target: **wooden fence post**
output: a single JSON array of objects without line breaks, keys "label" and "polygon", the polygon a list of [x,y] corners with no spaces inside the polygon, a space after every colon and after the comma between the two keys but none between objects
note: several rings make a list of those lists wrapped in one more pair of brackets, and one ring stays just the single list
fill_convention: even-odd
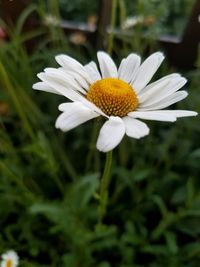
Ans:
[{"label": "wooden fence post", "polygon": [[182,36],[181,40],[178,41],[176,38],[174,42],[174,40],[169,38],[168,40],[161,40],[162,45],[166,51],[167,56],[172,65],[182,68],[189,69],[194,68],[195,64],[198,54],[198,48],[200,40],[200,24],[199,20],[200,10],[200,0],[196,0],[196,1],[193,7],[191,14],[184,32]]},{"label": "wooden fence post", "polygon": [[100,0],[99,3],[99,12],[98,17],[97,34],[96,43],[97,49],[101,49],[105,47],[106,46],[107,36],[107,31],[111,21],[112,3],[114,1],[110,0]]}]

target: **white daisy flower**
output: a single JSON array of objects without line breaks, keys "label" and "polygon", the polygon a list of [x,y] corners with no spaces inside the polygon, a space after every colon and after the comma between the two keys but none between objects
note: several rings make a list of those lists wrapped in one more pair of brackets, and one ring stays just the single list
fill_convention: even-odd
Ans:
[{"label": "white daisy flower", "polygon": [[1,267],[17,267],[19,262],[19,258],[16,252],[11,250],[9,251],[5,252],[7,253],[2,254],[1,259],[2,257]]},{"label": "white daisy flower", "polygon": [[97,149],[104,152],[107,152],[115,148],[121,141],[125,134],[130,137],[138,139],[150,133],[147,124],[137,119],[164,121],[174,122],[178,117],[197,116],[197,112],[181,110],[162,110],[165,108],[185,98],[188,94],[185,90],[178,91],[186,82],[186,79],[179,74],[170,74],[154,82],[149,84],[150,81],[164,59],[163,53],[157,52],[149,56],[141,65],[141,58],[136,54],[131,54],[122,60],[118,70],[112,59],[107,53],[101,51],[97,53],[99,65],[99,69],[94,61],[84,66],[74,59],[66,55],[60,55],[56,56],[56,61],[62,67],[56,68],[47,68],[42,72],[37,75],[42,81],[33,85],[34,89],[40,90],[63,95],[72,101],[59,105],[59,109],[62,113],[58,118],[55,126],[63,131],[68,131],[89,120],[99,116],[103,116],[107,119],[100,131],[97,142]]}]

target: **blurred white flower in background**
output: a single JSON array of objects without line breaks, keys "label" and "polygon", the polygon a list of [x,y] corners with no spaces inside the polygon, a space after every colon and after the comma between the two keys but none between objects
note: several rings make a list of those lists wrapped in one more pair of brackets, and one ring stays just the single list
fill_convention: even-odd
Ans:
[{"label": "blurred white flower in background", "polygon": [[17,267],[19,262],[19,257],[15,251],[11,250],[1,255],[2,262],[1,260],[1,267]]}]

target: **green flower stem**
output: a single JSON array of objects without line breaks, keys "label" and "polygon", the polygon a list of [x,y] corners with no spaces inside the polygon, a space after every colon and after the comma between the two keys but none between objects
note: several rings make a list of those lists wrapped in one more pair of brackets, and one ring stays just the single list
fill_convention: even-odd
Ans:
[{"label": "green flower stem", "polygon": [[99,122],[97,118],[94,122],[94,123],[91,136],[91,141],[89,146],[89,150],[88,154],[86,158],[86,171],[90,170],[91,168],[92,163],[92,159],[96,151],[96,141],[99,130]]},{"label": "green flower stem", "polygon": [[112,151],[109,151],[106,155],[106,161],[103,174],[101,181],[100,188],[99,203],[100,201],[99,208],[100,216],[99,225],[103,224],[102,223],[102,221],[106,213],[108,201],[108,188],[110,183],[111,175],[112,157]]}]

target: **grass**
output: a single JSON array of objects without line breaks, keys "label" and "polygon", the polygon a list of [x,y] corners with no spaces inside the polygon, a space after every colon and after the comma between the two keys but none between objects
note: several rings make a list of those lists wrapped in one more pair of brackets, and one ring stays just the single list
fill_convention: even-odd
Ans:
[{"label": "grass", "polygon": [[[0,254],[9,249],[15,249],[20,257],[20,266],[33,267],[80,267],[143,267],[198,267],[200,258],[200,196],[199,167],[200,149],[199,135],[200,127],[198,117],[179,119],[175,124],[153,122],[149,123],[151,134],[147,137],[140,140],[125,138],[119,147],[114,151],[108,210],[104,220],[104,226],[99,229],[95,228],[99,218],[97,193],[99,189],[99,181],[103,170],[105,155],[98,152],[95,147],[97,133],[101,122],[89,122],[67,133],[63,133],[55,129],[54,124],[59,113],[57,107],[59,103],[66,101],[63,97],[42,92],[32,91],[32,84],[37,81],[36,74],[47,66],[55,66],[54,55],[61,53],[70,54],[85,63],[93,59],[95,51],[88,42],[82,47],[72,45],[63,33],[52,28],[43,28],[25,35],[21,31],[23,21],[22,16],[15,28],[8,27],[10,42],[0,42],[0,105],[7,108],[1,109],[0,122],[0,223],[1,227],[0,240]],[[187,86],[189,97],[174,108],[199,111],[199,67],[198,69],[183,74],[190,80]],[[113,39],[112,49],[118,61],[132,50],[139,53],[144,51],[150,43],[152,52],[157,47],[149,39],[141,46],[141,32],[138,28],[136,39],[124,43],[121,50]],[[36,35],[40,37],[33,53],[29,54],[25,47],[25,40],[31,39]],[[158,73],[158,77],[177,71],[165,64]],[[35,7],[40,15],[44,14],[43,6],[30,6],[30,13]]]}]

